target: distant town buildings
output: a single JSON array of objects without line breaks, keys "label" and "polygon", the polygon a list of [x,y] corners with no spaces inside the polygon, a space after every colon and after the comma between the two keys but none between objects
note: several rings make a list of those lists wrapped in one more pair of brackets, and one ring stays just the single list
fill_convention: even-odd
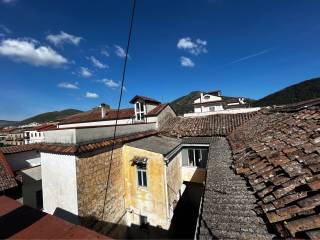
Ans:
[{"label": "distant town buildings", "polygon": [[[191,231],[189,238],[206,239],[215,236],[219,238],[272,239],[276,233],[283,238],[307,236],[316,240],[319,226],[319,154],[320,134],[319,129],[320,101],[305,102],[276,109],[255,110],[242,112],[246,103],[241,99],[226,99],[218,92],[203,93],[194,103],[195,109],[201,108],[203,114],[190,117],[177,116],[170,106],[148,97],[136,96],[130,101],[134,107],[117,111],[104,104],[89,111],[68,117],[56,125],[48,125],[23,130],[28,144],[0,148],[0,193],[17,197],[21,194],[24,204],[51,214],[58,214],[62,217],[114,238],[159,238],[159,233],[168,234],[175,228],[182,232]],[[16,133],[12,128],[7,134]],[[188,224],[187,230],[184,221]]]},{"label": "distant town buildings", "polygon": [[244,98],[240,97],[239,98],[233,97],[226,97],[221,95],[221,89],[216,91],[206,92],[200,92],[200,97],[195,100],[193,104],[194,108],[194,113],[187,113],[183,115],[186,117],[190,117],[203,116],[220,113],[220,114],[227,113],[243,113],[257,111],[261,108],[250,108],[249,104],[245,100]]}]

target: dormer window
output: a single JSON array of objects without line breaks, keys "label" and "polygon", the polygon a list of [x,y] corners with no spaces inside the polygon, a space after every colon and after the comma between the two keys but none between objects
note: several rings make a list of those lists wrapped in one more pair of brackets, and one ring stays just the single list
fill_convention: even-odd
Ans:
[{"label": "dormer window", "polygon": [[142,102],[136,102],[135,107],[136,120],[139,121],[143,121],[145,118],[145,110],[144,103]]},{"label": "dormer window", "polygon": [[208,100],[206,99],[210,99],[210,96],[209,95],[205,95],[204,98],[204,99]]}]

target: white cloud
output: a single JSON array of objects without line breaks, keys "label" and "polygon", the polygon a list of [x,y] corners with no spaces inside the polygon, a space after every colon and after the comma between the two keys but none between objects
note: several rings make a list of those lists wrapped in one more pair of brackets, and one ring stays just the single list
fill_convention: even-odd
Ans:
[{"label": "white cloud", "polygon": [[115,81],[111,79],[102,79],[100,80],[97,81],[103,83],[108,87],[114,89],[120,87],[120,83]]},{"label": "white cloud", "polygon": [[189,58],[185,57],[182,56],[181,58],[180,56],[180,60],[181,66],[186,67],[194,67],[195,65],[193,61]]},{"label": "white cloud", "polygon": [[105,49],[102,49],[100,53],[105,56],[108,57],[110,56],[109,52],[104,48]]},{"label": "white cloud", "polygon": [[104,64],[94,57],[92,56],[90,56],[89,59],[95,67],[102,69],[108,68],[108,65]]},{"label": "white cloud", "polygon": [[86,93],[85,97],[88,98],[97,98],[100,96],[96,93],[90,92],[86,92]]},{"label": "white cloud", "polygon": [[79,72],[82,77],[86,77],[87,78],[92,76],[92,75],[91,71],[87,68],[85,67],[81,67],[80,70],[80,72]]},{"label": "white cloud", "polygon": [[187,38],[182,38],[178,40],[177,47],[178,49],[182,49],[185,50],[194,55],[198,55],[202,53],[207,53],[207,48],[206,50],[207,42],[207,41],[199,39],[197,39],[194,41],[189,37],[185,37]]},{"label": "white cloud", "polygon": [[77,46],[79,45],[81,40],[82,40],[82,37],[75,36],[64,32],[62,31],[60,31],[60,34],[56,34],[56,35],[51,34],[46,37],[47,40],[57,46],[66,43],[72,44]]},{"label": "white cloud", "polygon": [[62,82],[63,83],[59,83],[58,86],[58,87],[68,89],[79,89],[78,85],[77,83],[73,84],[72,83]]},{"label": "white cloud", "polygon": [[125,50],[120,46],[118,45],[114,45],[115,49],[115,53],[118,57],[123,58],[125,58],[126,54]]},{"label": "white cloud", "polygon": [[30,39],[7,39],[1,41],[0,46],[0,55],[6,56],[16,61],[20,61],[28,63],[37,66],[56,66],[64,64],[68,62],[66,58],[65,58],[49,47],[45,46],[39,46],[38,42],[34,40]]}]

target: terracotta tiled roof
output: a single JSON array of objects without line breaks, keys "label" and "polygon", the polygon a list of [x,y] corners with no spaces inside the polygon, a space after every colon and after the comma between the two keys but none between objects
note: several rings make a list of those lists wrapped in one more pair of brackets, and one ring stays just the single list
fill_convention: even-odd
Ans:
[{"label": "terracotta tiled roof", "polygon": [[252,187],[256,195],[260,199],[258,211],[268,219],[268,221],[282,237],[296,237],[320,239],[320,217],[319,213],[320,205],[320,108],[314,107],[295,112],[269,113],[259,114],[235,130],[228,138],[233,150],[234,166],[237,173],[244,176]]},{"label": "terracotta tiled roof", "polygon": [[21,145],[5,147],[0,147],[0,151],[1,151],[5,154],[10,154],[23,152],[35,150],[36,149],[38,145],[36,144],[27,144],[25,145]]},{"label": "terracotta tiled roof", "polygon": [[137,95],[131,99],[130,102],[131,103],[133,104],[138,99],[144,100],[145,102],[156,103],[154,104],[158,104],[162,103],[152,98],[144,96]]},{"label": "terracotta tiled roof", "polygon": [[161,133],[165,135],[177,137],[207,136],[225,136],[228,134],[238,126],[247,121],[257,113],[244,113],[242,114],[220,114],[212,115],[204,117],[191,118],[177,117],[168,120],[161,130]]},{"label": "terracotta tiled roof", "polygon": [[4,155],[0,149],[0,192],[17,186],[17,184],[14,178],[14,176],[13,172],[6,159]]},{"label": "terracotta tiled roof", "polygon": [[[59,123],[62,124],[77,123],[88,122],[101,121],[112,120],[116,119],[117,115],[117,110],[115,109],[107,109],[106,112],[106,116],[103,118],[101,118],[101,110],[100,108],[96,108],[89,111],[69,116]],[[118,117],[119,117],[119,119],[133,118],[135,113],[133,108],[128,108],[130,109],[120,109]]]},{"label": "terracotta tiled roof", "polygon": [[35,130],[40,131],[45,131],[57,129],[57,126],[54,124],[45,124],[47,125],[42,125],[36,128],[35,129]]},{"label": "terracotta tiled roof", "polygon": [[241,177],[235,174],[230,168],[232,161],[232,154],[227,140],[223,137],[215,137],[210,139],[210,143],[207,167],[205,190],[202,207],[200,214],[199,222],[198,239],[272,239],[273,236],[268,232],[266,225],[263,221],[254,211],[256,199],[252,192],[248,187],[245,180]]},{"label": "terracotta tiled roof", "polygon": [[147,115],[148,116],[156,116],[164,109],[169,105],[167,104],[161,104],[159,105],[150,111]]},{"label": "terracotta tiled roof", "polygon": [[[72,145],[58,144],[52,144],[46,143],[40,144],[38,149],[42,152],[46,152],[62,154],[69,155],[78,155],[84,153],[92,152],[101,149],[112,146],[113,144],[113,140],[109,138],[107,139],[101,140],[89,143],[83,144]],[[140,132],[127,135],[120,136],[115,139],[115,143],[116,145],[121,144],[149,136],[154,135],[158,132],[157,131],[151,130],[150,131]]]},{"label": "terracotta tiled roof", "polygon": [[16,201],[5,196],[0,196],[0,239],[108,239],[107,237],[85,228],[68,222],[55,216],[50,215],[32,208],[22,205]]}]

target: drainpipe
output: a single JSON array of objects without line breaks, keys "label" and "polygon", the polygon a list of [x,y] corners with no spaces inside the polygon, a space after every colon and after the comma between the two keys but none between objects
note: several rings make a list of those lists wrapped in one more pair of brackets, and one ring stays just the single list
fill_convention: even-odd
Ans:
[{"label": "drainpipe", "polygon": [[163,163],[164,161],[164,168],[163,166],[164,172],[164,177],[165,193],[165,198],[166,210],[167,220],[167,224],[169,224],[170,220],[170,212],[169,208],[168,195],[167,180],[167,176],[166,172],[167,164],[164,160]]}]

